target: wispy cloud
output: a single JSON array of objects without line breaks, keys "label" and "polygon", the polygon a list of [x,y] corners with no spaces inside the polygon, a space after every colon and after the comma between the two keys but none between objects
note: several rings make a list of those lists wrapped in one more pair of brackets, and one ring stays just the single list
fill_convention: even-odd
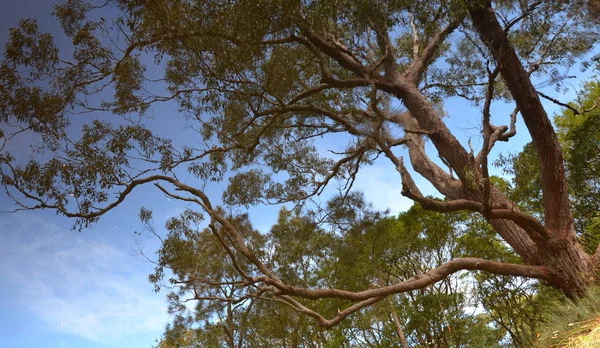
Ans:
[{"label": "wispy cloud", "polygon": [[401,184],[400,175],[389,166],[381,163],[376,163],[375,165],[362,168],[357,177],[354,187],[365,194],[366,201],[372,203],[375,208],[379,210],[384,210],[389,209],[392,215],[408,210],[412,206],[413,202],[409,199],[401,195]]},{"label": "wispy cloud", "polygon": [[10,294],[4,296],[4,301],[10,301],[12,305],[28,311],[44,322],[52,330],[103,343],[113,343],[126,336],[144,334],[159,335],[168,320],[164,295],[154,293],[146,277],[149,267],[127,250],[123,251],[91,231],[80,233],[46,222],[32,214],[1,215],[0,232],[0,252],[3,258],[0,268],[0,275]]}]

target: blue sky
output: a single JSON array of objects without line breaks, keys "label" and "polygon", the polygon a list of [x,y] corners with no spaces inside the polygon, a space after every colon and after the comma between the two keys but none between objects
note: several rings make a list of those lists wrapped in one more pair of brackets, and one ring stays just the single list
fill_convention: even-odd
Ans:
[{"label": "blue sky", "polygon": [[[144,236],[136,238],[133,232],[141,229],[137,214],[142,205],[154,210],[158,226],[168,218],[184,210],[187,204],[169,200],[152,186],[134,192],[122,206],[108,214],[91,228],[79,233],[71,230],[72,221],[48,211],[24,212],[0,215],[0,346],[12,347],[150,347],[169,321],[164,293],[155,293],[146,276],[152,271],[152,265],[139,256],[139,247],[151,257],[158,246],[157,240]],[[400,195],[400,178],[389,162],[379,160],[376,164],[361,171],[354,187],[364,192],[367,199],[379,209],[390,209],[393,214],[407,209],[412,203]],[[53,1],[41,0],[2,0],[0,15],[0,45],[5,46],[8,28],[16,25],[21,17],[36,17],[43,31],[57,32],[60,28],[50,14]],[[450,117],[445,120],[465,145],[469,137],[477,137],[480,113],[460,101],[451,101],[444,105]],[[179,135],[184,127],[182,117],[174,117],[174,105],[166,104],[155,108],[151,127],[160,127],[168,134]],[[252,221],[259,230],[267,231],[277,216],[275,207],[250,209]],[[519,121],[518,134],[509,144],[501,143],[496,151],[519,151],[528,140],[524,125]],[[500,105],[493,108],[496,124],[506,123],[512,108]],[[220,200],[221,184],[208,187],[208,193],[216,202]],[[0,210],[6,209],[11,205],[5,196],[0,195]],[[423,180],[417,180],[424,192],[431,193],[431,186]],[[550,114],[559,109],[548,106]],[[15,149],[26,155],[28,149]],[[573,94],[564,96],[564,100],[572,99]],[[474,141],[476,148],[481,142]]]},{"label": "blue sky", "polygon": [[[0,345],[4,347],[150,347],[161,334],[168,319],[164,293],[155,294],[147,277],[153,267],[138,254],[137,240],[145,252],[151,255],[158,245],[154,240],[134,238],[133,232],[140,229],[137,217],[138,209],[148,196],[137,192],[132,198],[132,204],[112,213],[95,226],[80,233],[69,229],[74,222],[48,211],[22,212],[14,214],[0,214]],[[2,0],[0,15],[0,42],[3,50],[9,28],[16,25],[23,16],[37,18],[42,30],[56,32],[60,28],[50,14],[54,2],[43,0]],[[170,205],[164,196],[157,194],[152,199],[159,204],[149,206],[161,210],[160,218],[180,210]],[[11,204],[4,195],[0,195],[0,209],[7,209]],[[25,154],[29,149],[16,149]]]}]

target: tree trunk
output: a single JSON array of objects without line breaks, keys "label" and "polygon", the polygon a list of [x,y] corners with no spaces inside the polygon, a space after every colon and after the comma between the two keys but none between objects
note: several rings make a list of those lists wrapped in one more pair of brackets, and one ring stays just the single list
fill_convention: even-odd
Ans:
[{"label": "tree trunk", "polygon": [[[548,116],[529,77],[508,38],[506,33],[498,21],[489,1],[482,7],[474,6],[470,11],[470,17],[483,42],[487,45],[500,68],[500,73],[508,86],[531,136],[540,162],[542,191],[545,211],[544,220],[545,227],[548,231],[548,237],[544,240],[536,241],[541,262],[555,270],[556,280],[553,285],[569,295],[573,296],[581,293],[595,277],[595,270],[592,264],[590,255],[585,252],[577,240],[574,227],[574,222],[571,212],[563,157],[556,134]],[[514,245],[508,240],[509,244]]]},{"label": "tree trunk", "polygon": [[405,336],[399,319],[395,309],[394,304],[391,298],[392,297],[388,297],[388,302],[392,317],[394,322],[397,335],[398,335],[401,342],[403,348],[409,348],[409,346]]}]

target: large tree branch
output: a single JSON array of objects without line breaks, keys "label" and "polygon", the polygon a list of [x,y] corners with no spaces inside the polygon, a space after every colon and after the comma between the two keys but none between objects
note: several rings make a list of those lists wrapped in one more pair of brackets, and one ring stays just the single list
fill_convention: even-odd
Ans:
[{"label": "large tree branch", "polygon": [[430,159],[425,150],[425,142],[421,135],[413,134],[408,134],[406,145],[409,151],[410,162],[415,171],[427,179],[441,193],[450,198],[457,198],[462,196],[462,188],[463,186],[460,181],[454,178],[451,173],[452,169],[450,169],[450,174],[445,171]]},{"label": "large tree branch", "polygon": [[[426,287],[439,281],[454,273],[463,270],[480,270],[503,275],[522,276],[550,281],[553,276],[548,268],[541,266],[529,266],[504,263],[475,258],[468,258],[456,259],[416,277],[385,287],[357,292],[353,292],[337,289],[310,289],[293,286],[285,283],[278,277],[247,247],[243,237],[229,221],[220,215],[218,211],[214,210],[207,196],[199,190],[167,177],[162,179],[169,182],[181,190],[190,193],[199,198],[202,208],[210,214],[211,219],[223,226],[234,246],[244,257],[254,264],[264,276],[248,278],[253,283],[262,282],[275,288],[274,295],[280,297],[297,310],[317,319],[322,326],[329,327],[336,325],[347,316],[363,308],[379,301],[391,294],[409,291]],[[356,303],[340,311],[337,316],[332,319],[326,319],[318,313],[309,309],[288,296],[296,296],[310,299],[329,298],[338,298],[350,300]]]},{"label": "large tree branch", "polygon": [[[239,252],[249,261],[254,264],[263,276],[251,276],[237,268],[243,277],[247,279],[248,284],[255,284],[261,282],[275,288],[275,297],[293,296],[311,299],[328,298],[339,298],[352,301],[356,303],[340,311],[337,316],[332,319],[326,319],[319,314],[301,305],[296,301],[292,301],[297,310],[308,314],[317,319],[323,326],[330,327],[337,324],[347,316],[392,294],[423,288],[441,280],[454,273],[464,270],[479,270],[504,275],[521,276],[550,281],[554,275],[548,268],[540,266],[529,266],[514,264],[508,264],[476,258],[464,258],[451,261],[422,275],[385,287],[357,292],[335,289],[310,289],[293,286],[285,283],[249,249],[241,233],[213,207],[204,192],[181,182],[174,178],[162,175],[154,175],[143,179],[137,180],[131,183],[116,201],[97,211],[89,213],[68,213],[69,215],[84,218],[94,218],[112,209],[121,203],[125,197],[137,186],[154,181],[161,181],[170,183],[179,191],[186,192],[196,197],[192,199],[168,192],[163,186],[158,187],[173,198],[182,199],[198,204],[211,216],[211,230],[216,222],[223,227],[225,233],[235,249]],[[290,298],[286,298],[286,302],[290,303]],[[217,300],[231,300],[221,298]],[[201,299],[209,299],[207,296]]]},{"label": "large tree branch", "polygon": [[[370,81],[365,69],[359,61],[330,39],[318,35],[307,29],[303,29],[303,32],[311,44],[336,61],[343,67],[354,73],[358,78],[349,80],[353,88],[362,85],[374,84],[376,88],[391,94],[402,100],[418,123],[420,129],[426,131],[429,137],[433,142],[442,158],[446,160],[456,171],[459,179],[464,180],[470,174],[473,163],[466,151],[441,120],[431,104],[418,90],[415,83],[409,78],[404,78],[399,75],[382,77],[374,77],[376,81]],[[434,36],[421,54],[420,63],[414,65],[413,70],[417,72],[422,70],[421,65],[424,69],[433,57],[438,47],[461,21],[455,20]],[[385,40],[383,36],[381,43],[385,49]],[[334,85],[336,81],[322,81]],[[432,169],[437,166],[427,166]],[[440,173],[437,169],[435,172]]]},{"label": "large tree branch", "polygon": [[480,258],[458,258],[444,264],[421,275],[416,276],[410,279],[387,286],[379,288],[355,292],[338,289],[308,289],[287,285],[271,284],[279,289],[281,295],[291,295],[310,299],[333,298],[338,298],[353,301],[362,301],[375,298],[382,298],[392,294],[401,293],[424,288],[437,282],[457,272],[465,270],[478,271],[483,271],[499,275],[518,276],[550,281],[555,277],[552,272],[547,266],[533,266],[485,260]]},{"label": "large tree branch", "polygon": [[[208,198],[202,191],[189,186],[169,177],[157,176],[155,180],[164,180],[174,185],[178,190],[185,191],[199,198],[202,208],[210,214],[211,219],[223,226],[231,240],[235,249],[239,251],[243,256],[255,265],[264,276],[248,278],[252,283],[261,282],[276,288],[275,296],[295,296],[312,299],[325,298],[340,298],[359,302],[343,310],[333,319],[327,320],[312,313],[322,324],[328,327],[335,325],[348,315],[366,306],[376,302],[391,294],[409,291],[425,287],[443,279],[452,274],[462,270],[478,270],[490,272],[496,274],[529,277],[549,281],[553,280],[553,274],[547,267],[539,266],[529,266],[504,263],[475,258],[464,258],[451,261],[422,275],[385,287],[357,292],[353,292],[337,289],[309,289],[292,286],[285,283],[278,277],[247,247],[243,237],[231,223],[219,214],[212,206]],[[514,212],[497,209],[490,212],[494,218],[504,219],[509,218],[514,218]],[[482,210],[482,206],[480,203],[477,209]]]},{"label": "large tree branch", "polygon": [[[424,131],[433,143],[442,159],[448,163],[451,168],[455,170],[459,180],[464,184],[459,188],[455,185],[447,185],[452,190],[443,190],[442,193],[447,194],[452,198],[467,198],[477,201],[482,200],[482,191],[478,186],[480,173],[473,156],[468,153],[449,130],[426,97],[419,92],[416,86],[398,74],[395,79],[391,81],[384,77],[378,78],[371,82],[377,89],[388,93],[402,100],[417,123],[418,129]],[[538,248],[522,229],[510,221],[491,220],[490,222],[498,229],[499,234],[511,244],[519,254],[532,264],[539,264],[540,260]],[[491,188],[495,199],[503,206],[510,207],[511,205],[502,194]],[[394,161],[398,157],[389,151],[385,154],[397,165]],[[419,154],[415,159],[428,159]],[[362,80],[365,85],[370,82]],[[428,167],[437,169],[436,165]],[[433,171],[437,173],[443,173],[439,170]],[[420,169],[424,173],[427,171]],[[433,179],[426,176],[427,179]]]},{"label": "large tree branch", "polygon": [[444,123],[439,115],[435,110],[431,102],[422,94],[418,90],[416,86],[402,77],[398,76],[394,81],[377,80],[375,83],[378,89],[391,94],[403,101],[411,115],[417,122],[418,128],[427,132],[429,138],[433,143],[440,156],[455,170],[460,180],[464,182],[472,175],[473,163],[468,153]]},{"label": "large tree branch", "polygon": [[340,64],[342,67],[351,71],[360,77],[367,77],[368,75],[366,70],[362,64],[352,55],[346,50],[342,48],[339,43],[335,42],[333,38],[326,38],[308,29],[304,29],[303,32],[307,39],[311,43],[317,48]]},{"label": "large tree branch", "polygon": [[461,211],[465,210],[468,211],[478,212],[488,219],[500,219],[512,221],[528,233],[533,240],[540,242],[548,238],[549,236],[547,229],[536,219],[529,215],[517,210],[496,207],[483,203],[467,199],[457,199],[446,201],[442,201],[425,197],[421,193],[401,161],[398,169],[401,173],[403,186],[402,193],[405,196],[421,204],[426,209],[443,213]]}]

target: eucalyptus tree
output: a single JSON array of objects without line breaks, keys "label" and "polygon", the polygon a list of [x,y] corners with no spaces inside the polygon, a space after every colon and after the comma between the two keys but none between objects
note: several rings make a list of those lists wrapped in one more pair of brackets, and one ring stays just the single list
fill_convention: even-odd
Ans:
[{"label": "eucalyptus tree", "polygon": [[[480,270],[502,275],[537,278],[574,297],[596,280],[597,253],[586,251],[576,237],[563,156],[559,142],[540,97],[563,106],[558,97],[536,91],[537,82],[561,86],[567,66],[586,61],[598,38],[595,1],[348,1],[268,1],[117,0],[101,1],[67,0],[54,11],[73,47],[59,52],[51,35],[40,32],[35,20],[25,20],[11,31],[0,70],[2,133],[0,156],[2,184],[19,209],[52,209],[76,220],[76,227],[86,227],[126,201],[131,192],[152,183],[168,197],[193,204],[206,215],[209,229],[226,242],[220,243],[235,269],[252,295],[274,297],[326,327],[335,326],[351,314],[378,303],[390,295],[425,288],[461,270]],[[380,156],[389,162],[389,174],[399,177],[401,194],[436,212],[469,211],[481,215],[520,257],[519,264],[462,256],[413,277],[373,288],[351,290],[290,283],[254,249],[244,232],[219,209],[203,189],[208,182],[229,181],[223,200],[227,206],[309,201],[337,181],[349,191],[359,171]],[[523,211],[489,179],[488,157],[493,146],[516,135],[516,117],[523,118],[539,162],[543,213],[536,215]],[[478,109],[482,132],[479,151],[460,142],[444,121],[443,100],[454,97],[466,98]],[[163,101],[178,102],[180,114],[198,134],[192,143],[181,145],[144,124],[154,104]],[[330,299],[347,302],[336,313],[326,316],[305,300]],[[14,145],[33,140],[41,156],[28,161],[14,155]],[[492,125],[491,105],[501,101],[515,105],[513,114],[497,117],[504,125]],[[446,200],[424,196],[413,178],[415,172],[430,182]],[[106,111],[114,115],[110,122],[85,117],[88,112]],[[318,147],[315,139],[332,138]],[[408,170],[403,158],[407,156],[414,173]],[[332,156],[322,150],[333,143]],[[241,265],[248,264],[255,271],[247,273]]]},{"label": "eucalyptus tree", "polygon": [[[158,291],[165,287],[169,289],[169,313],[175,317],[173,324],[168,326],[160,344],[168,346],[188,346],[225,347],[230,348],[247,347],[246,339],[250,325],[248,318],[259,296],[255,295],[251,286],[242,275],[252,273],[253,269],[248,262],[232,262],[226,251],[232,246],[221,229],[203,229],[201,225],[202,217],[198,212],[187,210],[179,216],[169,219],[166,224],[168,233],[164,239],[155,228],[151,211],[142,208],[140,217],[148,231],[161,240],[162,244],[158,251],[155,272],[148,277]],[[233,216],[229,215],[228,219],[244,237],[247,243],[257,250],[262,249],[266,239],[250,226],[247,215]]]},{"label": "eucalyptus tree", "polygon": [[[325,330],[275,297],[265,296],[242,295],[243,279],[234,273],[216,241],[211,242],[209,230],[197,234],[196,219],[188,212],[166,224],[170,231],[163,244],[152,280],[159,286],[163,280],[175,291],[169,297],[175,318],[160,341],[161,346],[182,346],[194,341],[197,347],[259,347],[270,346],[293,347],[399,347],[417,346],[441,347],[496,347],[513,327],[502,327],[505,321],[530,324],[520,313],[520,307],[509,313],[498,300],[499,294],[481,292],[480,302],[493,302],[494,317],[484,313],[470,314],[465,307],[478,307],[471,293],[480,291],[469,286],[464,274],[456,274],[426,289],[397,295],[360,311],[332,329]],[[469,215],[457,213],[444,215],[426,211],[417,205],[396,217],[386,217],[385,213],[373,211],[360,194],[352,192],[344,205],[339,204],[343,197],[334,197],[327,205],[335,207],[324,220],[311,212],[281,210],[276,224],[253,246],[287,283],[306,287],[327,286],[352,290],[385,286],[442,264],[466,252],[478,256],[484,253],[493,260],[514,255],[491,235],[487,242],[494,248],[479,245],[467,236],[472,232],[467,226]],[[314,303],[312,307],[321,313],[332,315],[344,304],[340,300]],[[496,288],[512,288],[512,280],[496,279]],[[237,300],[224,288],[239,284]],[[515,300],[514,292],[504,291],[504,299]],[[189,312],[191,301],[203,301]],[[529,306],[526,310],[535,313],[537,309]],[[223,274],[229,274],[233,279],[224,279]],[[229,339],[228,333],[233,333],[236,339]],[[237,217],[236,222],[244,221],[245,217]],[[533,335],[521,335],[532,340]],[[248,224],[243,230],[252,231]]]},{"label": "eucalyptus tree", "polygon": [[[425,210],[416,203],[407,212],[377,220],[370,224],[361,224],[351,229],[340,241],[332,279],[333,285],[342,288],[371,288],[390,285],[443,264],[463,255],[480,256],[485,253],[492,259],[497,260],[511,253],[492,236],[486,242],[500,250],[491,250],[476,243],[476,239],[469,238],[469,215],[460,213],[440,214]],[[386,343],[377,346],[392,346],[391,341],[405,337],[406,346],[440,347],[498,347],[507,331],[496,325],[486,313],[469,313],[468,307],[476,308],[482,301],[473,297],[479,287],[463,273],[456,273],[429,287],[392,296],[386,301],[362,312],[350,320],[384,324],[380,332],[386,332],[381,339]],[[510,288],[510,281],[501,282],[503,287]],[[520,316],[515,314],[513,320]]]}]

